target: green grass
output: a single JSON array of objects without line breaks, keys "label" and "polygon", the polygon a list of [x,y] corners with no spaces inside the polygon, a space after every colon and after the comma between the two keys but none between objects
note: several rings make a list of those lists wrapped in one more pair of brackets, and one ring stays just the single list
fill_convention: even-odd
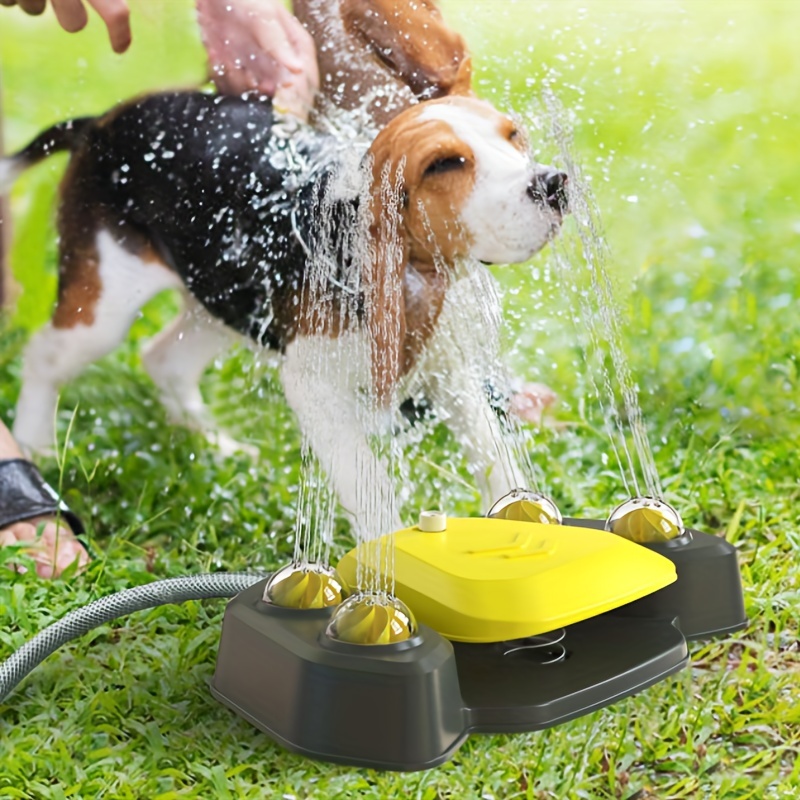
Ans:
[{"label": "green grass", "polygon": [[[725,536],[739,547],[750,627],[732,638],[692,646],[693,669],[620,704],[539,734],[472,737],[451,762],[431,772],[397,775],[323,765],[284,752],[213,701],[208,693],[223,603],[193,603],[137,615],[122,625],[104,627],[49,659],[0,709],[0,798],[366,797],[455,798],[795,798],[800,790],[800,657],[798,653],[800,420],[797,413],[800,316],[797,113],[800,8],[794,2],[539,2],[535,0],[447,0],[443,10],[471,43],[480,94],[524,114],[537,106],[543,79],[548,75],[574,127],[573,155],[591,179],[613,258],[611,269],[626,322],[623,333],[661,479],[690,525]],[[95,597],[156,578],[214,569],[273,568],[291,557],[300,443],[272,373],[241,353],[210,370],[203,387],[224,424],[260,447],[261,460],[219,459],[198,436],[168,425],[137,357],[137,345],[171,313],[171,300],[163,297],[137,323],[129,342],[64,390],[59,413],[60,435],[73,425],[63,475],[68,501],[87,522],[99,556],[83,576],[48,583],[8,571],[0,581],[0,656],[8,654],[51,620]],[[110,54],[99,25],[71,38],[46,21],[1,8],[0,47],[7,145],[13,149],[57,118],[100,111],[117,100],[156,86],[191,84],[205,73],[188,3],[140,3],[134,5],[135,45],[123,59]],[[496,270],[507,308],[509,357],[518,372],[550,383],[561,395],[557,417],[570,425],[538,434],[531,450],[547,485],[567,513],[603,516],[622,495],[621,481],[587,386],[571,312],[575,294],[547,278],[553,257],[546,251],[531,264]],[[14,192],[16,273],[23,288],[15,316],[0,331],[0,417],[10,419],[18,388],[19,355],[28,331],[47,318],[54,291],[54,249],[50,216],[55,180],[64,163],[53,160],[26,175]],[[438,502],[461,513],[476,513],[476,494],[428,462],[443,463],[463,479],[463,465],[439,429],[413,467],[417,489],[410,505]],[[543,161],[556,155],[543,123],[531,122]],[[43,472],[55,484],[61,479],[56,461],[44,461]],[[339,548],[347,541],[346,528],[338,526]]]}]

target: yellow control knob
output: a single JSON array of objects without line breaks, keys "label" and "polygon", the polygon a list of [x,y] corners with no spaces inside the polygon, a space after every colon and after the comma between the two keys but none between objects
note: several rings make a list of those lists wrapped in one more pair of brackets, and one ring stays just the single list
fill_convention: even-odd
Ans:
[{"label": "yellow control knob", "polygon": [[435,533],[446,531],[447,526],[447,518],[444,512],[437,510],[427,510],[420,513],[418,526],[421,531]]}]

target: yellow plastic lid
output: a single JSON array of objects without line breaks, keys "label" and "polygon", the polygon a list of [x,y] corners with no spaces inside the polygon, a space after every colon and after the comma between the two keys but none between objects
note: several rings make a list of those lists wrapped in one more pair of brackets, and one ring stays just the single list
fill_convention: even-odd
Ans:
[{"label": "yellow plastic lid", "polygon": [[[663,588],[677,579],[675,566],[669,559],[612,533],[595,529],[486,518],[448,518],[445,531],[426,532],[415,526],[381,538],[381,548],[394,545],[395,592],[420,621],[451,640],[466,642],[493,642],[526,637],[560,628],[611,610]],[[356,548],[344,556],[336,569],[349,587],[355,587],[357,552]],[[374,558],[375,548],[366,562],[386,564],[386,558]]]}]

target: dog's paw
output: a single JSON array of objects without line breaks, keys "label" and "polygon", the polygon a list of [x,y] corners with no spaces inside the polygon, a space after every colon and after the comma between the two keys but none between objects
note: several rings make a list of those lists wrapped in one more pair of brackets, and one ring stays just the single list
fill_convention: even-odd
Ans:
[{"label": "dog's paw", "polygon": [[509,402],[509,410],[521,420],[537,426],[541,426],[545,412],[555,404],[557,396],[550,387],[543,384],[530,382],[522,384],[517,390],[512,393]]}]

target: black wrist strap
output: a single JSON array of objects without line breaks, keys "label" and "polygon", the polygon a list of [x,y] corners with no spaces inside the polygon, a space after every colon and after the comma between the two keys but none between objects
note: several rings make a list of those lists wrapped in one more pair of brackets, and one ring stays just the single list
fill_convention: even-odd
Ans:
[{"label": "black wrist strap", "polygon": [[69,525],[76,537],[82,536],[86,530],[80,520],[58,496],[57,492],[45,481],[34,464],[24,459],[0,460],[0,530],[15,523],[39,517],[62,517]]}]

